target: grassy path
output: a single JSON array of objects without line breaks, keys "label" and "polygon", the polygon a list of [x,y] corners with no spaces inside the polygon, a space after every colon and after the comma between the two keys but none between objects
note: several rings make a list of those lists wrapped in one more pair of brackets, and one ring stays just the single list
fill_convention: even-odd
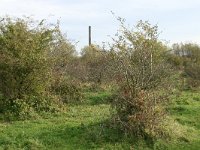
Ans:
[{"label": "grassy path", "polygon": [[[27,121],[18,121],[11,123],[0,123],[0,149],[23,149],[21,148],[28,149],[85,149],[97,147],[96,146],[95,138],[102,135],[96,135],[97,131],[101,131],[101,123],[105,121],[109,116],[109,105],[103,105],[93,106],[86,105],[82,106],[73,106],[69,107],[69,113],[56,116],[52,116],[47,119],[38,119],[34,121],[33,120]],[[98,133],[101,134],[101,132]]]},{"label": "grassy path", "polygon": [[102,100],[108,95],[105,93],[91,93],[87,95],[87,100],[86,104],[73,106],[69,106],[66,114],[57,115],[49,116],[45,119],[41,119],[22,121],[16,121],[9,123],[0,122],[0,150],[3,149],[15,150],[20,149],[31,149],[38,150],[36,149],[58,150],[62,150],[91,149],[127,149],[128,145],[124,142],[122,142],[121,134],[116,130],[111,128],[107,128],[105,123],[110,116],[110,106],[106,104],[101,104]]}]

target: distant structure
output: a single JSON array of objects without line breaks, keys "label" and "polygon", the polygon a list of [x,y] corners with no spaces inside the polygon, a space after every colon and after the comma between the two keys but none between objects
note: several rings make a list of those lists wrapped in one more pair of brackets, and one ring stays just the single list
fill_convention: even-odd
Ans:
[{"label": "distant structure", "polygon": [[89,26],[89,46],[91,46],[91,26]]}]

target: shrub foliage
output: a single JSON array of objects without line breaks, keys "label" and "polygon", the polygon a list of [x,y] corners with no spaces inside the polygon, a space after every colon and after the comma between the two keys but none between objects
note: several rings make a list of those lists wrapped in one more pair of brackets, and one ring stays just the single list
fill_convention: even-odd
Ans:
[{"label": "shrub foliage", "polygon": [[[49,111],[54,112],[59,110],[61,102],[56,95],[52,95],[51,89],[52,83],[56,80],[57,76],[55,76],[56,72],[61,72],[64,64],[67,61],[63,61],[74,51],[73,47],[63,36],[60,32],[58,25],[49,25],[43,20],[40,22],[36,22],[29,18],[19,19],[4,18],[0,23],[0,94],[1,92],[0,107],[1,113],[14,114],[14,116],[23,117],[27,118],[33,112]],[[53,55],[56,53],[58,55]]]}]

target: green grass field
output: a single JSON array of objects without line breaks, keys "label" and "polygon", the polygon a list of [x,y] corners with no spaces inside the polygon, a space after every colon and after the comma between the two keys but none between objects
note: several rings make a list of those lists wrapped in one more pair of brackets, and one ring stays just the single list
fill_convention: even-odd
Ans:
[{"label": "green grass field", "polygon": [[82,104],[68,106],[66,113],[54,115],[47,115],[43,118],[39,118],[34,120],[7,122],[0,121],[0,149],[4,150],[31,149],[36,150],[38,149],[57,150],[96,149],[134,149],[156,149],[199,150],[200,148],[200,94],[198,93],[186,91],[188,92],[182,92],[179,97],[173,96],[173,102],[169,107],[169,111],[174,119],[179,123],[180,127],[184,129],[184,136],[175,141],[167,142],[160,140],[153,144],[147,141],[139,140],[135,138],[124,135],[118,130],[110,126],[108,121],[110,117],[110,106],[106,103],[106,99],[110,96],[108,92],[85,93],[86,101]]}]

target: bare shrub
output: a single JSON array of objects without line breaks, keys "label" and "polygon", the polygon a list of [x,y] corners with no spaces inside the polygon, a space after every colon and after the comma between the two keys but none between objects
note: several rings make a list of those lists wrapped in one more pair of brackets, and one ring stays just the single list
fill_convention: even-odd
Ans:
[{"label": "bare shrub", "polygon": [[123,130],[129,133],[134,134],[138,136],[144,136],[157,137],[163,135],[161,128],[162,124],[166,115],[165,110],[165,104],[167,104],[168,98],[167,93],[169,93],[170,85],[170,75],[172,71],[168,65],[165,60],[165,55],[167,52],[167,48],[157,39],[158,37],[157,26],[151,26],[148,22],[144,22],[140,21],[136,27],[136,31],[126,28],[122,19],[118,19],[121,21],[122,34],[118,34],[118,38],[112,48],[114,58],[117,62],[118,66],[116,72],[118,77],[117,82],[119,86],[118,92],[112,103],[113,108],[116,110],[115,119],[115,123],[119,124]]}]

